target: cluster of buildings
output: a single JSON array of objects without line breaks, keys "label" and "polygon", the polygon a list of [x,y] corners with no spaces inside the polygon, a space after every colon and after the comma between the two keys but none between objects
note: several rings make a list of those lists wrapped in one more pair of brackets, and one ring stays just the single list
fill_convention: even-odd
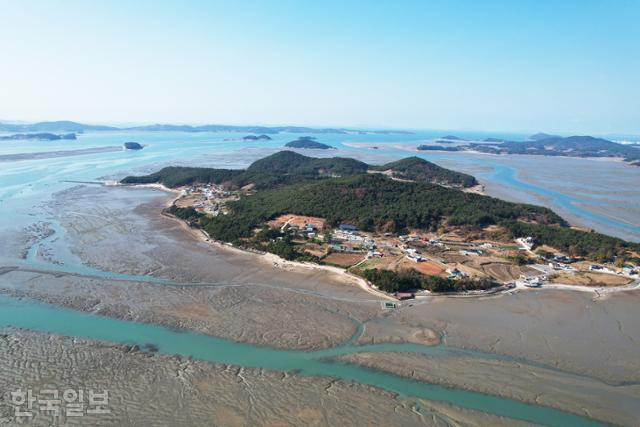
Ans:
[{"label": "cluster of buildings", "polygon": [[554,270],[567,271],[576,271],[573,267],[567,264],[563,263],[549,262],[548,264],[550,268]]},{"label": "cluster of buildings", "polygon": [[419,241],[423,240],[416,236],[404,235],[400,235],[398,238],[404,243],[400,247],[400,248],[408,260],[418,263],[422,262],[427,260],[423,257],[422,258],[420,251],[414,248],[409,247],[407,244],[414,241]]},{"label": "cluster of buildings", "polygon": [[529,236],[525,237],[516,239],[516,240],[525,250],[530,251],[532,250],[535,245],[535,240],[533,237]]},{"label": "cluster of buildings", "polygon": [[[393,252],[398,249],[408,260],[418,263],[427,261],[418,248],[412,246],[412,242],[417,242],[446,249],[450,249],[438,238],[428,240],[414,235],[400,235],[396,237],[399,241],[389,241],[390,236],[395,240],[393,233],[385,233],[378,241],[368,236],[358,233],[356,227],[350,224],[340,224],[338,228],[332,232],[330,248],[335,251],[348,252],[360,252],[367,251],[367,258],[380,257],[384,256],[380,248],[388,248]],[[460,250],[461,255],[474,256],[482,255],[483,251],[478,249]],[[491,243],[487,245],[483,247],[491,247]]]},{"label": "cluster of buildings", "polygon": [[332,250],[344,252],[362,252],[367,251],[368,257],[382,256],[382,253],[376,250],[377,246],[375,240],[367,236],[357,233],[357,227],[351,224],[340,224],[339,227],[332,232],[331,237],[330,247]]},{"label": "cluster of buildings", "polygon": [[320,234],[317,226],[313,224],[308,223],[301,227],[291,223],[287,221],[280,228],[280,233],[291,233],[298,236],[310,238],[310,239],[317,238],[323,241],[323,236]]},{"label": "cluster of buildings", "polygon": [[548,266],[554,270],[567,271],[577,271],[570,265],[576,262],[580,259],[569,258],[571,257],[554,255],[552,256],[542,256],[542,260],[543,259],[548,262]]},{"label": "cluster of buildings", "polygon": [[419,254],[421,253],[416,249],[404,246],[401,247],[401,248],[405,254],[406,258],[414,262],[422,262],[427,260]]},{"label": "cluster of buildings", "polygon": [[468,274],[455,268],[451,268],[453,269],[447,269],[446,271],[448,274],[447,278],[451,280],[458,279],[463,277],[468,276]]},{"label": "cluster of buildings", "polygon": [[441,239],[430,239],[426,242],[429,244],[433,246],[440,247],[446,247],[444,243],[439,240]]},{"label": "cluster of buildings", "polygon": [[[330,232],[329,249],[336,252],[353,253],[366,253],[367,258],[383,257],[384,255],[402,253],[408,260],[418,263],[427,261],[418,248],[422,245],[426,245],[440,247],[448,250],[446,243],[437,238],[427,238],[411,235],[401,235],[396,237],[391,233],[386,233],[378,238],[374,238],[366,233],[359,233],[356,226],[348,223],[343,223]],[[312,223],[301,223],[306,218],[298,218],[298,222],[294,224],[287,221],[280,227],[280,231],[294,234],[299,236],[321,240],[325,240],[322,230]],[[578,271],[571,265],[581,259],[560,255],[546,254],[542,256],[552,270],[561,271]],[[477,244],[473,243],[450,243],[455,246],[464,246],[458,250],[461,256],[476,257],[491,251],[494,246],[490,243]],[[607,267],[593,264],[589,267],[590,271],[614,274],[620,274],[633,278],[640,278],[640,273],[637,269],[629,268],[624,268],[622,272],[618,273]],[[532,287],[541,286],[547,276],[527,277],[523,276],[514,283],[521,286]],[[531,251],[535,245],[535,241],[533,237],[517,238],[517,242],[524,250]],[[226,197],[230,196],[229,192],[220,191],[211,187],[205,194],[209,200],[216,197]],[[454,280],[467,276],[468,274],[455,268],[446,269],[447,277]]]},{"label": "cluster of buildings", "polygon": [[358,233],[356,226],[349,224],[340,224],[338,228],[332,232],[330,248],[335,251],[348,252],[367,252],[367,258],[383,257],[384,255],[380,248],[397,248],[410,260],[417,263],[427,260],[421,255],[419,250],[408,246],[409,242],[421,240],[418,236],[399,235],[400,244],[392,244],[385,240],[389,237],[393,236],[393,233],[385,233],[383,238],[378,242],[369,236]]},{"label": "cluster of buildings", "polygon": [[232,195],[232,192],[225,190],[221,187],[217,185],[208,183],[210,184],[193,185],[184,191],[189,194],[201,193],[207,200],[215,198],[228,197]]},{"label": "cluster of buildings", "polygon": [[214,184],[204,184],[200,185],[194,185],[185,189],[184,192],[188,197],[189,195],[198,197],[201,199],[192,205],[195,209],[204,213],[212,215],[227,214],[228,212],[225,206],[226,202],[237,199],[238,197],[235,193],[225,190],[221,187]]}]

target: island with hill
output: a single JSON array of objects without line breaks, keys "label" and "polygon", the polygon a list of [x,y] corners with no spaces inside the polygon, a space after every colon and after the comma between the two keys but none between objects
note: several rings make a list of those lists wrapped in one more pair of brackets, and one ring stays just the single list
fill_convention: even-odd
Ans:
[{"label": "island with hill", "polygon": [[604,139],[590,136],[577,136],[563,137],[551,136],[551,137],[526,141],[510,142],[506,142],[494,147],[487,147],[487,152],[497,152],[500,154],[525,154],[559,156],[590,157],[618,157],[623,158],[627,161],[632,161],[640,159],[640,151],[635,148]]},{"label": "island with hill", "polygon": [[449,152],[465,151],[466,149],[465,147],[455,146],[430,145],[423,144],[425,145],[419,145],[417,148],[418,151],[451,151]]},{"label": "island with hill", "polygon": [[307,136],[304,136],[289,142],[285,144],[285,147],[291,148],[306,149],[336,149],[329,145],[316,141],[316,138]]},{"label": "island with hill", "polygon": [[265,134],[260,134],[262,135],[248,135],[243,137],[242,139],[246,141],[254,141],[267,140],[271,140],[273,139],[269,136]]},{"label": "island with hill", "polygon": [[133,142],[126,142],[123,144],[125,149],[130,150],[139,150],[143,149],[143,145],[139,144],[141,143]]},{"label": "island with hill", "polygon": [[[617,143],[606,139],[589,136],[571,136],[567,137],[538,133],[523,141],[508,141],[497,138],[486,138],[483,143],[477,143],[471,142],[449,148],[436,145],[429,145],[423,144],[416,148],[421,151],[435,150],[442,151],[473,151],[491,154],[518,154],[575,157],[602,157],[621,158],[625,161],[634,164],[640,162],[640,150],[632,145]],[[444,142],[441,138],[438,142]]]},{"label": "island with hill", "polygon": [[150,175],[122,179],[123,184],[157,183],[181,190],[181,195],[166,212],[205,232],[213,240],[256,251],[272,253],[286,260],[338,266],[365,279],[374,287],[402,299],[423,293],[480,292],[501,290],[520,285],[531,287],[556,280],[625,285],[638,279],[640,245],[602,234],[574,229],[553,211],[543,207],[506,201],[463,191],[463,187],[476,183],[473,177],[439,167],[433,168],[429,162],[414,157],[375,167],[349,158],[313,158],[286,151],[256,161],[245,170],[169,167]]},{"label": "island with hill", "polygon": [[26,133],[16,134],[4,136],[0,136],[0,140],[44,140],[48,141],[61,140],[76,140],[77,138],[75,133],[62,134],[58,134],[42,132],[40,133]]},{"label": "island with hill", "polygon": [[561,136],[552,134],[542,133],[544,132],[540,132],[529,136],[528,140],[539,141],[554,138],[561,138]]},{"label": "island with hill", "polygon": [[0,123],[0,132],[15,133],[40,132],[73,132],[77,133],[90,132],[121,131],[168,132],[186,132],[190,133],[207,132],[239,132],[255,134],[276,134],[280,133],[313,134],[365,134],[378,135],[401,134],[413,134],[409,131],[399,130],[370,130],[339,128],[319,128],[296,126],[253,126],[208,124],[200,125],[155,124],[125,127],[86,124],[70,121],[47,121],[49,122],[26,123]]},{"label": "island with hill", "polygon": [[0,123],[0,132],[30,133],[31,132],[69,132],[82,133],[86,131],[108,131],[119,130],[118,128],[110,126],[84,124],[71,121],[47,121],[49,122],[25,123]]},{"label": "island with hill", "polygon": [[446,144],[461,143],[466,141],[466,140],[457,136],[453,135],[446,135],[436,140],[437,143]]}]

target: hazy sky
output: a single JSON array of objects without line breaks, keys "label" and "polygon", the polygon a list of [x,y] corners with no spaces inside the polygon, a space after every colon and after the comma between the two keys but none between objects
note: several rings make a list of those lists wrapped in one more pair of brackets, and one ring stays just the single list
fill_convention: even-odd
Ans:
[{"label": "hazy sky", "polygon": [[514,1],[231,1],[54,1],[0,0],[0,120],[42,120],[65,119],[89,122],[249,123],[522,131],[534,130],[576,133],[640,133],[640,0]]}]

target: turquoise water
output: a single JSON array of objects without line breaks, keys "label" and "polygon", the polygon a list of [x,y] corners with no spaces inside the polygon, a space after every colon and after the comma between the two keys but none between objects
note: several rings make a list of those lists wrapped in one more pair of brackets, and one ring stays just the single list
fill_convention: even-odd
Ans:
[{"label": "turquoise water", "polygon": [[302,375],[324,376],[376,386],[398,394],[403,397],[414,397],[449,403],[467,408],[544,425],[573,426],[602,425],[593,420],[550,408],[522,403],[515,400],[415,381],[333,360],[330,358],[358,352],[404,351],[417,352],[436,357],[445,357],[449,354],[458,354],[456,350],[441,346],[431,347],[409,344],[383,344],[356,346],[349,344],[333,349],[310,352],[281,350],[230,341],[190,332],[179,332],[155,325],[124,321],[77,312],[26,300],[16,300],[0,295],[0,327],[15,327],[131,345],[155,344],[161,354],[178,355],[212,362],[298,373]]},{"label": "turquoise water", "polygon": [[[30,247],[26,261],[4,247],[0,247],[0,266],[26,264],[33,268],[121,280],[141,280],[161,285],[169,282],[154,277],[102,271],[85,265],[63,245],[65,232],[48,206],[53,194],[76,185],[72,181],[90,182],[103,178],[120,178],[126,174],[151,172],[166,164],[178,164],[236,168],[245,167],[253,161],[282,148],[283,144],[300,135],[275,135],[273,141],[239,142],[241,134],[145,133],[96,133],[83,135],[76,141],[27,141],[0,145],[0,154],[33,153],[120,145],[125,141],[139,141],[147,146],[141,151],[119,151],[35,160],[0,161],[0,238],[7,242],[24,228],[36,223],[47,222],[55,233]],[[413,351],[446,357],[459,349],[390,344],[359,347],[353,346],[353,340],[338,348],[313,352],[287,351],[247,345],[187,332],[181,333],[154,325],[133,323],[66,310],[28,301],[0,297],[0,326],[9,326],[129,344],[155,343],[162,353],[183,355],[216,362],[286,371],[298,371],[304,375],[330,376],[380,387],[404,395],[442,401],[469,408],[543,424],[560,425],[590,425],[592,421],[560,411],[501,398],[417,382],[347,364],[331,361],[332,357],[359,351]],[[529,163],[515,158],[452,153],[418,153],[423,157],[446,166],[472,171],[482,181],[541,196],[552,207],[558,207],[624,237],[640,236],[640,225],[587,208],[598,204],[605,206],[612,201],[623,206],[639,202],[632,182],[640,182],[640,169],[621,164],[593,162],[594,170],[612,171],[624,177],[627,187],[601,184],[592,176],[571,177],[572,181],[585,182],[585,188],[601,186],[606,198],[590,192],[563,191],[525,181],[522,172]],[[412,154],[393,147],[398,144],[413,144],[445,134],[445,132],[426,132],[415,135],[318,135],[318,139],[340,148],[337,152],[312,152],[311,155],[339,155],[356,157],[371,162],[384,162]],[[557,158],[551,164],[560,171],[576,164],[574,160]],[[374,142],[380,145],[379,150],[349,147],[349,142]],[[55,248],[56,264],[47,263],[41,252],[46,248]],[[457,133],[462,136],[488,136]],[[516,138],[521,136],[493,135]]]}]

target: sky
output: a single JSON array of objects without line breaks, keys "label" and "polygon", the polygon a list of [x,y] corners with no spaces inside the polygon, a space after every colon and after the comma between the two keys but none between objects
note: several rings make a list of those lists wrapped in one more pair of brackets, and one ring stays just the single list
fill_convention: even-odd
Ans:
[{"label": "sky", "polygon": [[640,0],[485,1],[329,1],[115,1],[0,1],[0,121],[72,120],[93,123],[170,123],[279,124],[384,128],[485,130],[640,135]]}]

